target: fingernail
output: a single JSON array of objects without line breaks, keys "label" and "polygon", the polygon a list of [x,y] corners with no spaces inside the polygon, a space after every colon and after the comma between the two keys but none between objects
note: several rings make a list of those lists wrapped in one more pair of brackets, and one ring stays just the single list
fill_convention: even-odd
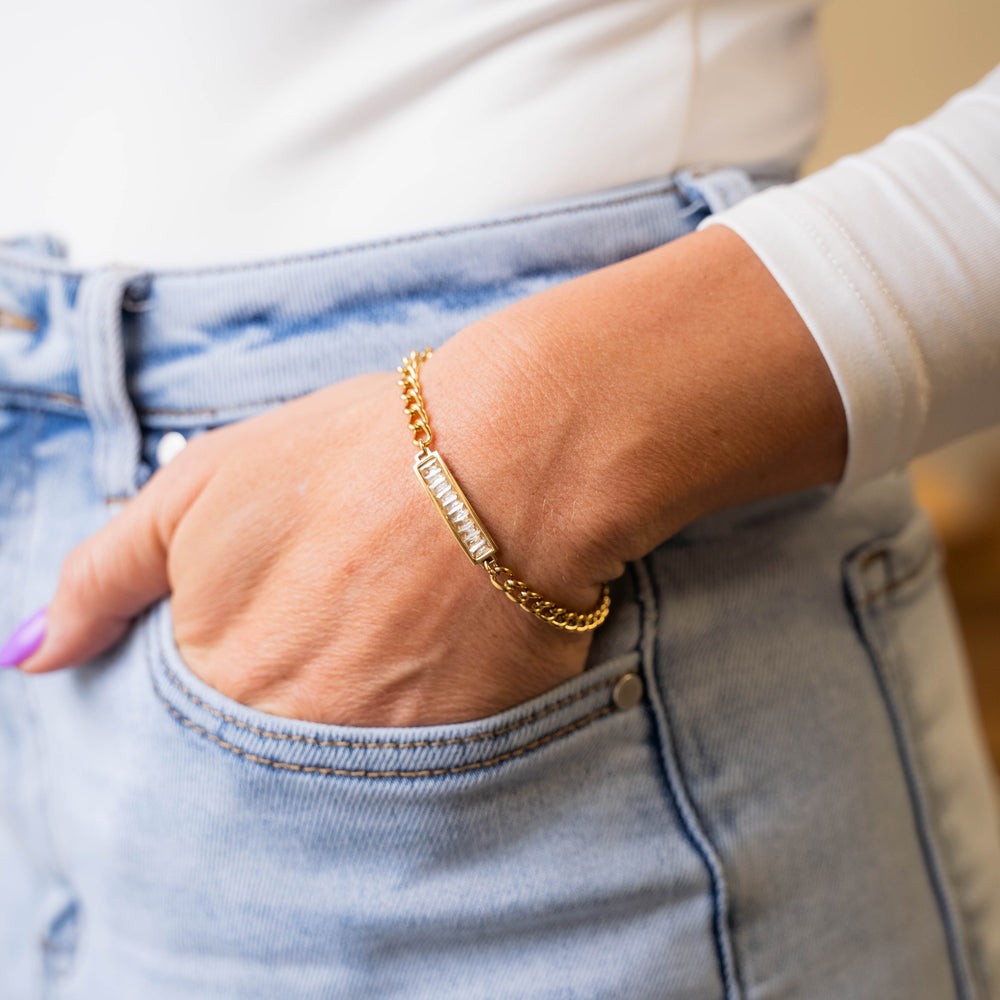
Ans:
[{"label": "fingernail", "polygon": [[46,633],[46,608],[42,608],[31,616],[17,627],[0,649],[0,668],[17,666],[33,654],[41,645]]}]

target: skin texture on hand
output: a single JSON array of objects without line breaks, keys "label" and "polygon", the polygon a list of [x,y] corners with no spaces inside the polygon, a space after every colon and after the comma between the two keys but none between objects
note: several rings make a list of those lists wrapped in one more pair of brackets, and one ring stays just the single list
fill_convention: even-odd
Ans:
[{"label": "skin texture on hand", "polygon": [[191,669],[209,684],[238,701],[270,713],[320,722],[376,726],[428,724],[485,716],[540,693],[582,670],[590,640],[537,622],[495,591],[484,571],[467,560],[411,470],[413,457],[395,373],[350,379],[256,418],[195,438],[112,522],[70,556],[49,613],[50,635],[26,669],[41,670],[85,659],[121,634],[139,608],[170,589],[178,650]]},{"label": "skin texture on hand", "polygon": [[[489,452],[492,461],[469,470],[470,482],[494,482],[484,501],[487,525],[502,524],[510,540],[503,553],[531,579],[572,600],[571,581],[587,584],[619,576],[626,561],[640,558],[697,517],[732,505],[838,481],[847,459],[847,426],[839,391],[817,345],[790,301],[754,253],[729,229],[713,227],[527,298],[458,333],[436,353],[423,378],[430,413],[436,414],[442,451],[460,472],[466,453]],[[454,354],[470,377],[440,387],[436,379]]]},{"label": "skin texture on hand", "polygon": [[[196,675],[237,701],[274,714],[319,722],[373,726],[427,725],[483,717],[530,698],[583,671],[592,636],[564,632],[531,617],[494,589],[484,571],[469,562],[412,473],[413,453],[394,372],[351,379],[193,441],[106,527],[71,553],[49,610],[47,638],[20,669],[37,673],[83,662],[117,642],[141,609],[170,592],[178,650]],[[463,330],[442,347],[421,371],[425,398],[437,446],[499,546],[502,561],[542,594],[579,611],[594,606],[600,585],[699,515],[739,502],[836,480],[846,458],[846,425],[838,393],[819,351],[795,310],[760,262],[735,234],[719,226],[533,296]]]}]

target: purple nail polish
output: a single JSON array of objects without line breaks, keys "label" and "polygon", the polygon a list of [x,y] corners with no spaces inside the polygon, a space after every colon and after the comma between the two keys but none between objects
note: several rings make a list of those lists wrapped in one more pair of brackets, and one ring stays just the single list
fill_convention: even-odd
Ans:
[{"label": "purple nail polish", "polygon": [[16,667],[34,653],[41,645],[46,633],[46,608],[42,608],[19,625],[10,636],[0,649],[0,668],[9,667]]}]

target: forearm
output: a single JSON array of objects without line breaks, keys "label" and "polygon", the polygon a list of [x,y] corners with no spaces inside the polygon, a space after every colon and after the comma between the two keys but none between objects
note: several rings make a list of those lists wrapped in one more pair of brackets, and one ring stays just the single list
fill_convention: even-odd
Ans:
[{"label": "forearm", "polygon": [[727,225],[741,235],[761,259],[803,316],[835,377],[850,420],[850,456],[842,485],[846,489],[906,464],[912,458],[1000,420],[1000,67],[924,121],[896,131],[885,141],[786,187],[774,187],[708,219],[707,225]]},{"label": "forearm", "polygon": [[754,254],[735,234],[721,228],[696,234],[533,296],[460,333],[445,345],[425,369],[425,392],[441,448],[510,562],[530,582],[561,600],[585,603],[596,581],[620,575],[626,560],[640,557],[700,514],[742,502],[838,480],[846,459],[846,424],[839,394],[820,352],[796,310]]}]

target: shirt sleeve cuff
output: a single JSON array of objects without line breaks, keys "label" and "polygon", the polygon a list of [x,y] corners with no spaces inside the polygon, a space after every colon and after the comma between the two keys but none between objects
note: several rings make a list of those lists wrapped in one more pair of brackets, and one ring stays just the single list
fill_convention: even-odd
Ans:
[{"label": "shirt sleeve cuff", "polygon": [[898,357],[893,345],[906,341],[905,321],[879,275],[839,221],[820,200],[811,198],[800,184],[770,188],[703,222],[701,227],[723,224],[740,236],[763,262],[802,317],[826,360],[841,396],[848,424],[848,458],[838,490],[842,492],[904,464],[912,453],[922,420],[919,377],[907,371],[907,359]]}]

